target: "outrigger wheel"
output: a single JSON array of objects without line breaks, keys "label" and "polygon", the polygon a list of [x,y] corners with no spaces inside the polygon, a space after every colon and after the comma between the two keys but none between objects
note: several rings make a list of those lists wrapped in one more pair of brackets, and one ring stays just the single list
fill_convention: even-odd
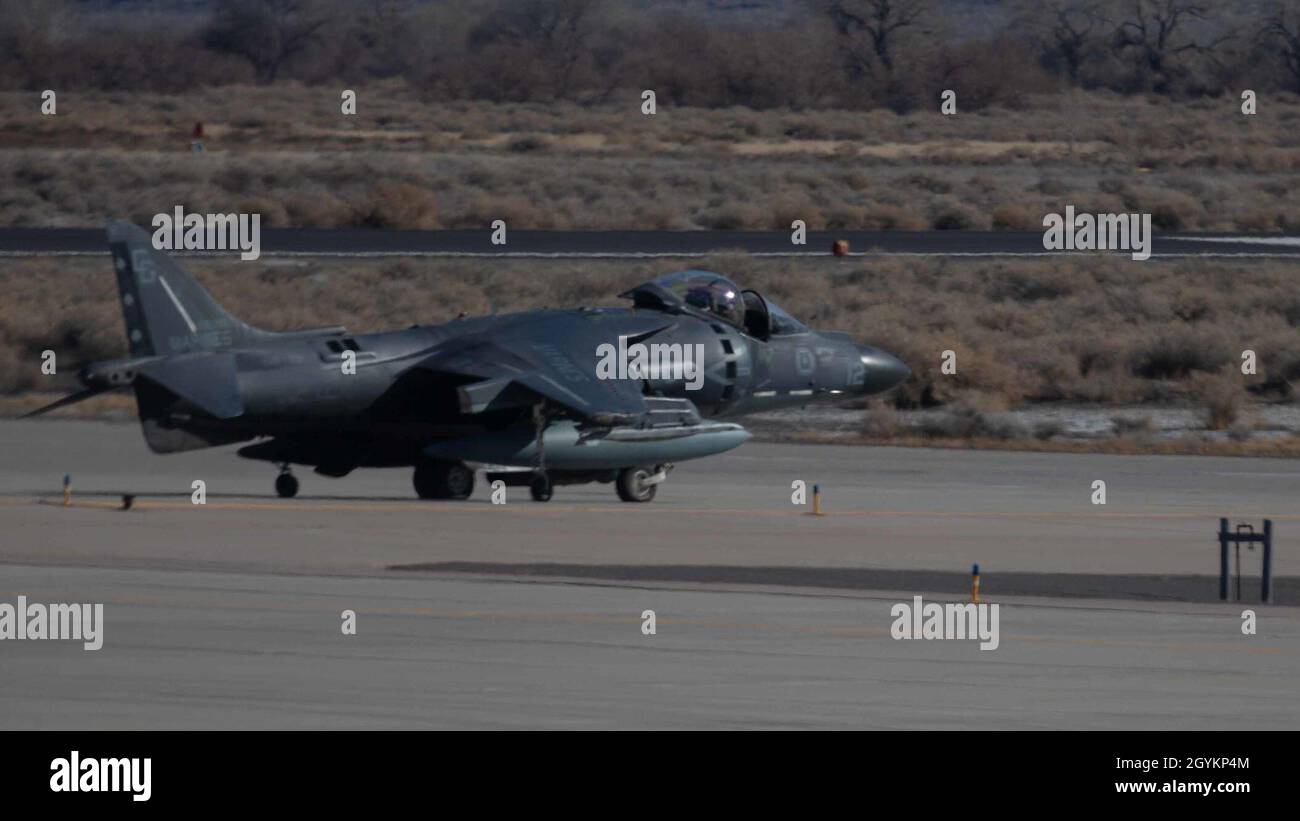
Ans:
[{"label": "outrigger wheel", "polygon": [[546,471],[545,447],[545,432],[548,422],[547,409],[544,400],[533,406],[532,411],[537,447],[536,463],[533,477],[529,486],[532,499],[537,502],[547,502],[552,498],[554,486]]},{"label": "outrigger wheel", "polygon": [[657,474],[653,468],[641,467],[629,467],[619,471],[616,481],[616,487],[619,498],[625,502],[642,503],[651,501],[655,498],[658,483],[649,480]]},{"label": "outrigger wheel", "polygon": [[284,498],[293,498],[297,493],[299,489],[299,482],[286,466],[277,477],[275,481],[275,489],[279,497]]}]

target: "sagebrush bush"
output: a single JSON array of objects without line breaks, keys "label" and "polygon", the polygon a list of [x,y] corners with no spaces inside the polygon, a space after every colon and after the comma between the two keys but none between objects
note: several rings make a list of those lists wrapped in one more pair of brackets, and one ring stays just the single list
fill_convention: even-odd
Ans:
[{"label": "sagebrush bush", "polygon": [[363,204],[355,210],[360,224],[365,227],[415,229],[427,230],[438,228],[437,209],[437,199],[431,192],[418,186],[406,183],[384,182],[376,185],[371,189]]},{"label": "sagebrush bush", "polygon": [[1131,355],[1131,367],[1135,374],[1146,379],[1184,379],[1196,372],[1213,372],[1226,363],[1231,355],[1218,336],[1201,329],[1179,326],[1174,326],[1157,333],[1150,339],[1135,346]]},{"label": "sagebrush bush", "polygon": [[1192,381],[1191,390],[1194,397],[1203,407],[1206,415],[1206,427],[1212,430],[1224,430],[1233,426],[1238,420],[1245,396],[1240,380],[1230,368],[1221,373],[1201,375]]},{"label": "sagebrush bush", "polygon": [[[340,120],[335,99],[313,87],[291,85],[203,88],[181,96],[130,92],[78,94],[75,116],[43,118],[22,91],[1,92],[0,222],[12,225],[99,225],[107,215],[143,221],[177,203],[204,212],[233,210],[240,201],[257,200],[277,224],[322,228],[381,223],[400,228],[482,226],[481,203],[516,200],[514,228],[632,229],[657,227],[788,230],[793,218],[832,229],[1041,230],[1042,215],[1072,205],[1085,212],[1150,212],[1157,230],[1300,231],[1300,187],[1281,183],[1300,168],[1290,123],[1300,116],[1300,101],[1289,95],[1270,97],[1269,113],[1243,130],[1213,107],[1084,93],[1032,96],[991,116],[946,117],[926,106],[907,114],[811,108],[762,113],[736,108],[674,107],[671,117],[630,117],[623,102],[531,104],[428,100],[398,81],[363,87],[364,113]],[[407,184],[436,195],[435,208],[374,209],[374,189],[383,184]],[[197,120],[206,123],[208,153],[189,153],[189,130]],[[1147,132],[1158,138],[1148,145],[1136,136]]]},{"label": "sagebrush bush", "polygon": [[[913,376],[882,402],[892,407],[961,409],[990,417],[978,422],[967,413],[942,426],[994,435],[998,413],[1036,402],[1080,402],[1125,406],[1144,403],[1173,403],[1206,408],[1211,426],[1230,427],[1254,393],[1262,400],[1292,399],[1291,384],[1300,384],[1300,347],[1292,265],[1284,260],[1152,260],[1138,265],[1101,256],[1053,256],[1024,260],[863,257],[755,258],[741,252],[696,259],[666,260],[270,259],[253,262],[191,257],[181,262],[232,314],[272,330],[344,324],[357,333],[453,320],[458,313],[622,304],[614,295],[655,276],[688,266],[717,270],[760,292],[815,328],[848,331],[856,340],[892,351],[911,367]],[[31,390],[42,350],[54,349],[64,364],[123,355],[126,345],[112,270],[106,258],[10,259],[0,265],[0,346],[17,364],[6,373],[0,390]],[[1241,351],[1256,353],[1257,374],[1241,375]],[[955,353],[956,373],[943,373],[944,351]],[[881,413],[874,423],[887,428],[889,416]],[[501,202],[482,206],[500,215]]]}]

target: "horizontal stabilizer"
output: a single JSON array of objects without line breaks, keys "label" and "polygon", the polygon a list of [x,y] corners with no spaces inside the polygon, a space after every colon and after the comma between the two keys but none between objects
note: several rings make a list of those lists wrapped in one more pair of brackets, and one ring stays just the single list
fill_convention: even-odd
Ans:
[{"label": "horizontal stabilizer", "polygon": [[111,389],[110,388],[96,387],[91,387],[63,397],[51,403],[24,414],[20,418],[24,419],[38,416],[63,407],[83,401]]}]

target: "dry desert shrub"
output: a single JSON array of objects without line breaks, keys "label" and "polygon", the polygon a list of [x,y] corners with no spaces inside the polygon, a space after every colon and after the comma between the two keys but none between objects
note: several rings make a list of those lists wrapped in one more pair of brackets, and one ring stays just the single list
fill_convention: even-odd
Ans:
[{"label": "dry desert shrub", "polygon": [[1193,395],[1205,411],[1207,428],[1214,430],[1225,430],[1234,425],[1238,420],[1245,397],[1242,381],[1231,367],[1221,372],[1213,374],[1202,374],[1193,379],[1190,388]]},{"label": "dry desert shrub", "polygon": [[318,192],[311,194],[296,194],[288,196],[283,204],[290,223],[296,226],[320,228],[349,226],[358,223],[357,211],[352,205],[326,192]]},{"label": "dry desert shrub", "polygon": [[[270,259],[244,263],[228,259],[188,258],[181,263],[231,312],[256,325],[273,329],[343,324],[358,333],[453,320],[462,309],[476,314],[546,307],[623,304],[614,296],[632,285],[680,267],[715,269],[764,294],[815,328],[843,330],[901,356],[914,376],[882,402],[894,408],[962,407],[965,413],[944,423],[964,435],[993,426],[999,412],[1035,402],[1080,402],[1117,405],[1169,402],[1207,407],[1212,427],[1226,428],[1249,401],[1290,399],[1300,378],[1300,299],[1293,291],[1294,272],[1287,261],[1235,260],[1151,261],[1139,264],[1102,257],[1051,257],[1011,260],[878,257],[771,259],[730,252],[702,259],[644,260]],[[11,259],[0,264],[0,347],[21,364],[6,372],[0,390],[31,390],[42,350],[55,349],[62,364],[122,355],[125,345],[111,268],[105,258]],[[1257,374],[1240,375],[1241,352],[1248,347],[1257,354]],[[944,351],[956,354],[956,373],[943,374]]]},{"label": "dry desert shrub", "polygon": [[395,182],[382,182],[373,187],[364,202],[356,210],[358,222],[364,227],[430,230],[438,227],[437,199],[430,191],[415,185]]},{"label": "dry desert shrub", "polygon": [[258,214],[261,227],[266,228],[281,228],[288,227],[290,222],[287,209],[281,201],[267,197],[244,197],[233,201],[233,213]]},{"label": "dry desert shrub", "polygon": [[[1286,94],[1270,99],[1269,113],[1242,129],[1213,107],[1101,94],[1028,95],[1023,106],[996,108],[996,116],[945,117],[927,109],[901,115],[886,111],[786,110],[763,114],[742,108],[674,108],[672,118],[631,117],[618,101],[591,104],[430,101],[398,81],[362,88],[363,115],[340,123],[335,99],[315,88],[295,84],[198,89],[187,95],[92,91],[78,96],[76,117],[40,118],[20,92],[0,92],[0,109],[16,113],[0,126],[0,220],[15,225],[96,225],[108,214],[141,220],[181,203],[191,210],[228,211],[247,197],[278,201],[293,226],[334,227],[370,220],[372,189],[381,184],[409,184],[436,194],[436,220],[445,226],[479,224],[476,206],[486,197],[523,197],[519,228],[727,227],[788,229],[786,202],[809,200],[827,227],[913,230],[926,227],[1040,230],[1042,214],[1072,205],[1087,212],[1148,211],[1163,229],[1300,231],[1300,188],[1284,182],[1300,165],[1291,141],[1300,101]],[[189,154],[188,132],[196,120],[207,124],[209,153]],[[403,229],[428,224],[428,210],[415,207],[379,219],[404,219]]]},{"label": "dry desert shrub", "polygon": [[890,404],[879,402],[871,402],[864,413],[861,430],[863,436],[873,439],[889,439],[897,436],[905,430],[898,414]]},{"label": "dry desert shrub", "polygon": [[1114,435],[1118,438],[1130,438],[1145,439],[1153,436],[1159,431],[1151,415],[1143,414],[1126,414],[1113,416],[1111,420]]},{"label": "dry desert shrub", "polygon": [[[803,220],[808,230],[820,230],[828,226],[821,210],[806,194],[790,192],[777,195],[768,202],[771,212],[768,224],[762,227],[772,230],[781,231],[790,231],[794,220]],[[840,224],[832,227],[846,227]]]},{"label": "dry desert shrub", "polygon": [[1235,442],[1247,442],[1252,438],[1256,428],[1248,422],[1241,420],[1237,420],[1231,424],[1227,432],[1230,439]]},{"label": "dry desert shrub", "polygon": [[1215,371],[1227,363],[1232,356],[1230,345],[1224,335],[1208,327],[1194,328],[1183,325],[1172,325],[1153,333],[1141,335],[1130,347],[1129,363],[1134,374],[1145,379],[1184,379],[1196,372],[1207,373]]},{"label": "dry desert shrub", "polygon": [[925,438],[1009,441],[1023,440],[1031,435],[1029,429],[1016,418],[1005,414],[987,413],[959,404],[948,410],[923,418],[917,427],[917,432]]},{"label": "dry desert shrub", "polygon": [[1065,433],[1065,426],[1060,422],[1056,420],[1048,419],[1036,423],[1033,428],[1032,434],[1037,441],[1044,442],[1048,442]]},{"label": "dry desert shrub", "polygon": [[877,203],[868,206],[863,210],[860,227],[865,230],[886,230],[919,231],[928,228],[928,223],[924,216],[902,206],[885,203]]},{"label": "dry desert shrub", "polygon": [[509,228],[528,229],[552,229],[561,224],[555,212],[538,205],[532,199],[519,195],[487,195],[478,197],[456,217],[448,219],[447,228],[485,228],[497,220],[503,220]]},{"label": "dry desert shrub", "polygon": [[991,224],[988,215],[961,201],[951,197],[943,197],[932,201],[929,208],[931,228],[938,230],[974,230],[987,229]]},{"label": "dry desert shrub", "polygon": [[1023,203],[1004,203],[995,207],[991,213],[992,227],[996,230],[1018,230],[1022,231],[1042,229],[1044,215],[1049,212],[1040,207]]},{"label": "dry desert shrub", "polygon": [[840,203],[826,206],[820,217],[821,228],[828,230],[857,230],[872,229],[868,215],[868,209],[854,205]]},{"label": "dry desert shrub", "polygon": [[769,225],[768,216],[760,206],[744,202],[732,202],[709,209],[696,216],[696,222],[702,226],[714,230],[755,230]]}]

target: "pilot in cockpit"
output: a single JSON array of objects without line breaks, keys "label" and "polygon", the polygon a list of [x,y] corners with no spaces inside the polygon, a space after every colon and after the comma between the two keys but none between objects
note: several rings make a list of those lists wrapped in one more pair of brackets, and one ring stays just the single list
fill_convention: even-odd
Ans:
[{"label": "pilot in cockpit", "polygon": [[706,285],[694,285],[687,290],[684,301],[693,307],[710,312],[734,324],[741,325],[744,319],[744,300],[732,282],[719,277]]}]

